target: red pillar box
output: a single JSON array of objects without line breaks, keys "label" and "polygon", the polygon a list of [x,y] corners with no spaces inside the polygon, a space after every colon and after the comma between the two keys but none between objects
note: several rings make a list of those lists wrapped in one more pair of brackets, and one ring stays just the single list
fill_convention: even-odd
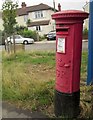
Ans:
[{"label": "red pillar box", "polygon": [[56,116],[74,117],[78,115],[79,111],[80,92],[80,72],[81,60],[82,42],[82,38],[83,20],[86,19],[88,17],[88,13],[82,11],[74,10],[64,10],[66,11],[61,11],[56,13],[52,15],[52,18],[55,19],[56,23],[56,73],[55,98],[55,112]]}]

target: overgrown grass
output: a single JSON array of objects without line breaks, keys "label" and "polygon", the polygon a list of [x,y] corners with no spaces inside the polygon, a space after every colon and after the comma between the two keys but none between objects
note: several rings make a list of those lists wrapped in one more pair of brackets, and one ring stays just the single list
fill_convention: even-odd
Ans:
[{"label": "overgrown grass", "polygon": [[83,119],[88,118],[92,119],[93,117],[93,86],[88,86],[86,85],[87,77],[87,69],[88,57],[88,53],[87,52],[83,52],[82,55],[81,71],[81,79],[80,84],[81,82],[80,87],[80,102],[81,112],[80,117],[85,118]]},{"label": "overgrown grass", "polygon": [[[2,84],[3,90],[3,99],[5,100],[18,101],[18,104],[22,103],[25,105],[22,107],[26,108],[25,107],[32,110],[43,109],[43,107],[47,107],[47,105],[52,104],[53,100],[54,80],[55,77],[51,76],[49,77],[46,76],[50,74],[47,72],[55,71],[54,67],[55,65],[55,54],[53,53],[44,53],[46,52],[41,53],[37,52],[31,53],[20,52],[22,53],[17,53],[15,56],[14,54],[8,55],[5,52],[3,55],[3,86]],[[31,103],[31,106],[27,106],[30,105]],[[54,70],[51,69],[53,68]],[[45,75],[45,79],[44,77]]]},{"label": "overgrown grass", "polygon": [[[53,117],[54,116],[53,107],[55,79],[55,53],[45,52],[27,52],[29,53],[23,52],[19,53],[15,54],[16,55],[12,54],[9,55],[5,53],[3,53],[3,76],[3,81],[2,88],[3,88],[2,92],[3,96],[3,100],[8,100],[12,102],[14,102],[19,106],[23,107],[25,109],[29,109],[33,111],[36,110],[40,110],[47,113],[48,115]],[[80,117],[86,118],[87,117],[91,117],[92,115],[93,100],[92,99],[92,87],[90,86],[86,86],[87,65],[87,52],[83,52],[82,58],[81,75],[81,104],[80,102],[81,108],[81,113]]]}]

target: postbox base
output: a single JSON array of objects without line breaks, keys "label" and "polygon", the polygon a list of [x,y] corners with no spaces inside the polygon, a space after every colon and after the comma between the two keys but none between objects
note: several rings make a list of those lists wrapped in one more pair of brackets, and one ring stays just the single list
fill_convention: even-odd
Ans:
[{"label": "postbox base", "polygon": [[56,90],[55,93],[55,106],[54,104],[55,110],[55,114],[57,117],[61,116],[65,118],[75,118],[79,115],[80,111],[79,105],[80,101],[80,90],[77,92],[69,94],[65,93],[62,93]]}]

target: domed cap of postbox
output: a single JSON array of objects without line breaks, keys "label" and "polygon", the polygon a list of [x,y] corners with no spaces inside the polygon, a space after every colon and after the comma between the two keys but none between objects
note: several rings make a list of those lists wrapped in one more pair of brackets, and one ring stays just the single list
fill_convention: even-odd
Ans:
[{"label": "domed cap of postbox", "polygon": [[71,19],[75,20],[73,19],[78,20],[83,20],[89,17],[87,16],[90,15],[86,12],[78,10],[62,10],[62,11],[54,13],[52,16],[52,19],[56,19],[54,20],[59,19],[68,19],[71,20],[69,19],[73,20]]}]

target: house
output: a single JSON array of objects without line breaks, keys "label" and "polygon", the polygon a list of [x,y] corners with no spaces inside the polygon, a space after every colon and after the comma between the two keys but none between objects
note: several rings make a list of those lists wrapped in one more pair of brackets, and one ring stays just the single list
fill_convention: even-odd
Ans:
[{"label": "house", "polygon": [[[25,2],[22,2],[21,8],[17,9],[17,15],[16,20],[18,24],[19,25],[23,26],[27,26],[29,30],[34,30],[38,31],[39,35],[40,35],[42,36],[50,31],[55,29],[55,24],[54,20],[52,20],[51,16],[54,12],[54,8],[51,7],[47,5],[42,3],[37,5],[27,7]],[[27,21],[29,20],[31,21],[30,24],[27,25]]]},{"label": "house", "polygon": [[[83,9],[84,11],[89,13],[89,2],[85,2],[87,3],[83,6]],[[89,24],[89,18],[85,20],[84,21],[84,29],[87,28],[88,30]]]}]

